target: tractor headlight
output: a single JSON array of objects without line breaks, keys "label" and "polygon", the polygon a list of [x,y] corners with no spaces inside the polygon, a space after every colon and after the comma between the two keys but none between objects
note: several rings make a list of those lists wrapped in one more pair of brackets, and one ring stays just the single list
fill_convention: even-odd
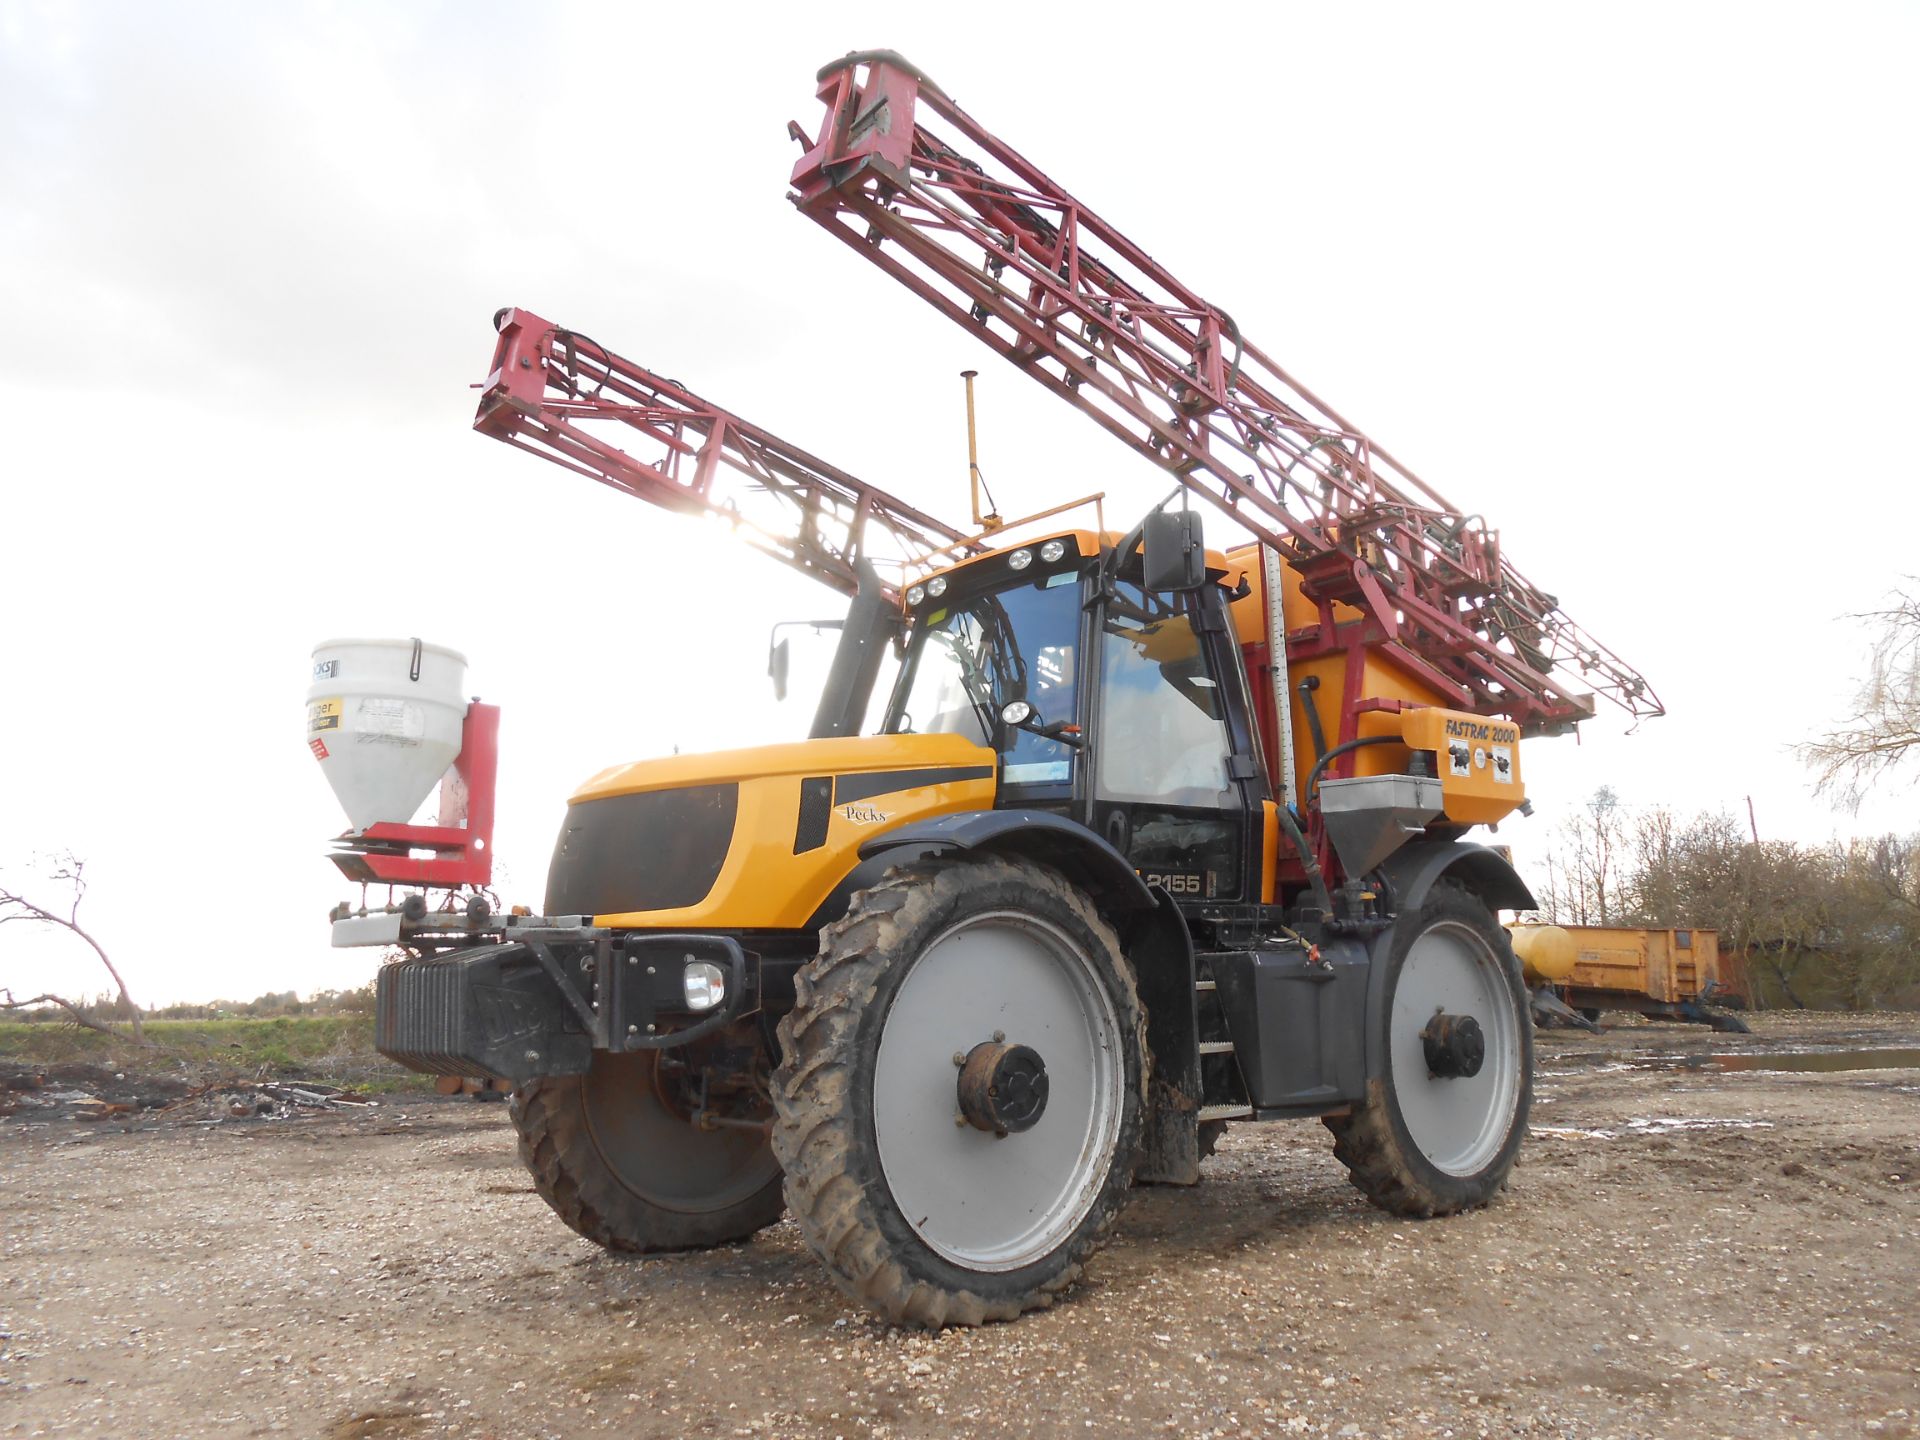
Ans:
[{"label": "tractor headlight", "polygon": [[1011,553],[1008,558],[1008,562],[1011,568],[1016,571],[1023,571],[1031,564],[1033,557],[1031,550],[1023,548]]},{"label": "tractor headlight", "polygon": [[926,586],[927,594],[932,597],[937,598],[945,594],[948,587],[948,580],[943,576],[936,576],[928,581]]},{"label": "tractor headlight", "polygon": [[726,976],[718,965],[705,961],[692,961],[686,964],[683,974],[683,992],[688,1010],[699,1013],[710,1011],[722,1004],[726,995]]},{"label": "tractor headlight", "polygon": [[1040,558],[1047,563],[1054,563],[1061,559],[1065,552],[1065,546],[1063,541],[1056,539],[1044,543],[1040,548]]},{"label": "tractor headlight", "polygon": [[926,597],[925,587],[916,585],[909,588],[906,593],[906,600],[909,606],[919,606]]}]

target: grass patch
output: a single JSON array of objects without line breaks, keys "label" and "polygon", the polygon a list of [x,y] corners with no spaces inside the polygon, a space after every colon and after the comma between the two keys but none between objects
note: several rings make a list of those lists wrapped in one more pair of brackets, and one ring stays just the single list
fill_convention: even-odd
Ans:
[{"label": "grass patch", "polygon": [[55,1022],[0,1022],[0,1059],[36,1064],[81,1063],[127,1072],[189,1072],[208,1079],[229,1077],[307,1079],[338,1086],[377,1091],[431,1090],[431,1078],[407,1071],[377,1053],[373,1043],[373,1021],[371,1016],[300,1016],[211,1020],[148,1020],[144,1026],[153,1049],[138,1047],[129,1040]]}]

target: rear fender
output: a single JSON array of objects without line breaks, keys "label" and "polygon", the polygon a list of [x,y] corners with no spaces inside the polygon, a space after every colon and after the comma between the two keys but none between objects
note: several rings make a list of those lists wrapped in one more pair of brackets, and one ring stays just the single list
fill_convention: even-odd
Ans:
[{"label": "rear fender", "polygon": [[1455,841],[1424,841],[1408,843],[1380,864],[1376,873],[1385,880],[1396,914],[1418,910],[1434,883],[1444,878],[1455,881],[1481,899],[1492,912],[1502,909],[1527,910],[1538,908],[1536,899],[1505,856],[1489,847]]}]

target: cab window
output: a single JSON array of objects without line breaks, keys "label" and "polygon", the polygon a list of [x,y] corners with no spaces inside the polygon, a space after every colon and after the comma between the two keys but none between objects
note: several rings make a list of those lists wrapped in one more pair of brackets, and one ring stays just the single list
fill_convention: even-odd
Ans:
[{"label": "cab window", "polygon": [[1220,688],[1207,667],[1205,650],[1184,596],[1176,610],[1162,597],[1146,598],[1137,586],[1122,583],[1108,606],[1101,636],[1102,719],[1096,752],[1096,793],[1105,800],[1189,807],[1225,808],[1235,803],[1228,766],[1231,747]]},{"label": "cab window", "polygon": [[924,612],[912,636],[900,683],[896,687],[886,727],[890,733],[953,733],[990,747],[1000,735],[1003,778],[1009,783],[1059,783],[1071,780],[1072,749],[1056,740],[999,724],[998,713],[1012,700],[1027,700],[1043,724],[1075,722],[1078,688],[1077,659],[1080,614],[1078,576],[1072,572],[1059,572]]}]

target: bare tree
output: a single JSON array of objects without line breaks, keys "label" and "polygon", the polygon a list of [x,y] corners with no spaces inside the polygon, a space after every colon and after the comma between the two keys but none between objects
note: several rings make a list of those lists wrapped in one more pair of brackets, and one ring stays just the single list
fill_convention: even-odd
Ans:
[{"label": "bare tree", "polygon": [[[1856,810],[1876,781],[1893,773],[1913,754],[1920,754],[1920,589],[1898,590],[1890,607],[1853,617],[1878,623],[1867,675],[1855,697],[1852,712],[1841,725],[1821,738],[1796,747],[1800,756],[1816,773],[1816,793],[1831,794],[1839,805]],[[1911,576],[1908,586],[1920,586]]]},{"label": "bare tree", "polygon": [[[122,1011],[128,1016],[135,1041],[145,1043],[140,1009],[133,1000],[120,973],[99,941],[78,922],[78,912],[86,892],[85,862],[69,854],[58,858],[47,879],[69,885],[70,895],[63,914],[8,888],[0,887],[0,924],[27,922],[65,930],[88,944],[116,984]],[[49,993],[17,1002],[10,991],[1,991],[0,1009],[19,1009],[46,1001],[61,1006],[79,1023],[114,1034],[111,1028],[86,1018],[76,1004]]]},{"label": "bare tree", "polygon": [[1622,820],[1619,797],[1611,787],[1603,785],[1590,798],[1587,807],[1592,823],[1593,850],[1591,877],[1598,923],[1604,927],[1619,919],[1617,897],[1609,898],[1609,883],[1614,880],[1614,858],[1620,845]]},{"label": "bare tree", "polygon": [[1909,1005],[1920,996],[1920,836],[1887,835],[1822,846],[1751,840],[1748,825],[1722,810],[1682,817],[1659,807],[1630,812],[1604,787],[1562,825],[1542,860],[1546,883],[1537,890],[1540,917],[1562,923],[1715,929],[1723,952],[1742,956],[1766,991],[1790,1006],[1841,1003],[1856,1008]]},{"label": "bare tree", "polygon": [[1908,1002],[1920,987],[1920,836],[1885,835],[1836,843],[1831,849],[1839,892],[1837,929],[1847,940],[1833,958],[1834,979],[1845,986],[1848,1003],[1858,1010]]},{"label": "bare tree", "polygon": [[1623,814],[1616,791],[1605,785],[1595,791],[1582,812],[1570,816],[1560,827],[1554,849],[1546,857],[1548,879],[1538,914],[1557,923],[1610,925],[1621,919],[1618,895],[1612,889],[1616,876],[1616,859],[1622,843]]}]

